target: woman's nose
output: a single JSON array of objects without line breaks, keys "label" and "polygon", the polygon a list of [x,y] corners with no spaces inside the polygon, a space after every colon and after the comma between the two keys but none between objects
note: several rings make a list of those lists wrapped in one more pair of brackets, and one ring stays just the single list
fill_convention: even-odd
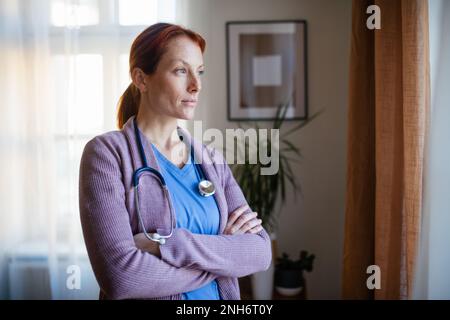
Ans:
[{"label": "woman's nose", "polygon": [[201,90],[201,81],[198,77],[192,76],[189,84],[188,91],[191,92],[197,92]]}]

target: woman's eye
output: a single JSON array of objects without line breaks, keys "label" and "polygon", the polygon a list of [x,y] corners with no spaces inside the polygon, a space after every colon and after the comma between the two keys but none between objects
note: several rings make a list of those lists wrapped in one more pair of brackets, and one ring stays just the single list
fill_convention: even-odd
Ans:
[{"label": "woman's eye", "polygon": [[[186,74],[187,72],[188,71],[184,68],[178,68],[180,69],[176,69],[175,72],[178,74]],[[203,70],[202,70],[198,71],[199,76],[200,75],[203,75],[205,71]]]}]

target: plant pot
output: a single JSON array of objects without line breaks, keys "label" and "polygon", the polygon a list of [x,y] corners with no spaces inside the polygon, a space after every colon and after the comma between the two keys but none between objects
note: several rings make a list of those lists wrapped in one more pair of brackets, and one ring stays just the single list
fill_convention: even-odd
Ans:
[{"label": "plant pot", "polygon": [[274,266],[273,261],[270,266],[267,270],[255,273],[251,275],[252,292],[252,296],[254,300],[272,300],[273,290]]},{"label": "plant pot", "polygon": [[301,293],[303,289],[303,287],[293,288],[287,288],[276,286],[275,285],[275,289],[280,295],[287,296],[293,296],[297,295]]},{"label": "plant pot", "polygon": [[298,270],[280,269],[275,269],[275,288],[280,295],[291,296],[296,295],[300,293],[303,289],[304,285],[304,280],[302,271]]},{"label": "plant pot", "polygon": [[276,252],[276,236],[275,232],[270,234],[272,249],[272,261],[268,269],[264,271],[258,272],[251,275],[252,296],[254,300],[271,300],[273,295],[274,281],[274,273],[275,269],[274,258],[274,252]]}]

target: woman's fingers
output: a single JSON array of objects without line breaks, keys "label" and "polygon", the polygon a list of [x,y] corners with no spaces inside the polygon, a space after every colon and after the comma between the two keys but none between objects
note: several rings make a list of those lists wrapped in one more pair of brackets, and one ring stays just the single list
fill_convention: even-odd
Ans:
[{"label": "woman's fingers", "polygon": [[247,222],[257,217],[257,213],[255,212],[249,212],[251,213],[242,214],[233,225],[231,228],[231,233],[235,233],[237,231]]},{"label": "woman's fingers", "polygon": [[160,251],[159,245],[155,242],[148,239],[144,234],[145,233],[141,233],[134,235],[134,241],[137,248],[143,251],[150,253],[159,257],[161,256]]},{"label": "woman's fingers", "polygon": [[261,225],[262,221],[261,220],[256,218],[256,214],[255,217],[247,221],[243,224],[241,226],[238,230],[233,233],[234,234],[241,234],[245,233],[250,230],[260,225]]},{"label": "woman's fingers", "polygon": [[224,232],[225,234],[230,233],[230,230],[233,225],[238,218],[250,207],[247,205],[243,205],[245,206],[240,207],[230,214],[227,224],[224,230]]},{"label": "woman's fingers", "polygon": [[248,233],[250,233],[254,234],[258,233],[263,230],[263,229],[262,225],[258,225],[256,226],[251,229],[246,232]]},{"label": "woman's fingers", "polygon": [[259,233],[262,229],[262,220],[258,219],[256,212],[251,212],[245,213],[249,208],[248,204],[240,207],[230,214],[229,219],[226,226],[224,230],[224,234],[242,234],[247,232],[250,233]]},{"label": "woman's fingers", "polygon": [[148,246],[147,248],[148,243],[148,240],[143,233],[139,233],[139,234],[134,235],[134,241],[137,248],[142,250],[143,251],[148,251]]},{"label": "woman's fingers", "polygon": [[256,220],[257,214],[256,212],[249,212],[251,213],[242,214],[235,222],[232,226],[229,233],[234,234],[242,228],[243,228],[244,225],[252,220]]}]

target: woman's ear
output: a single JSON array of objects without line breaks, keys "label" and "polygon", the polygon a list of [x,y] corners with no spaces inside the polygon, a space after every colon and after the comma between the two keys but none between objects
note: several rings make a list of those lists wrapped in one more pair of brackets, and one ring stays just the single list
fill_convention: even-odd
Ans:
[{"label": "woman's ear", "polygon": [[138,88],[141,93],[143,93],[147,91],[147,75],[139,68],[134,68],[132,71],[131,76],[133,84]]}]

